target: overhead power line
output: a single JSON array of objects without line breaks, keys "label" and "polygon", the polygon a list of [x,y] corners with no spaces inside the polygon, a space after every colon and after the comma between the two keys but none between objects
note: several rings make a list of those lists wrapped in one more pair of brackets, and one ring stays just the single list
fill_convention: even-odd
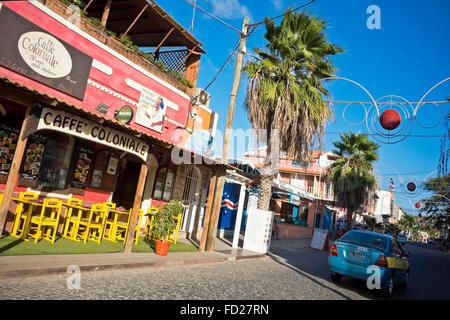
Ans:
[{"label": "overhead power line", "polygon": [[[195,8],[199,10],[205,14],[219,22],[236,32],[240,34],[241,34],[241,31],[238,29],[218,18],[218,17],[202,8],[198,6],[198,3],[195,7]],[[190,2],[192,1],[186,0],[185,1],[185,2],[194,7],[193,3]]]},{"label": "overhead power line", "polygon": [[297,11],[317,1],[318,0],[312,0],[307,3],[299,6],[293,9],[292,9],[285,13],[271,18],[267,18],[259,22],[255,23],[249,25],[249,27],[255,27],[260,25],[266,21],[269,21],[277,19],[283,16],[288,14],[288,13]]}]

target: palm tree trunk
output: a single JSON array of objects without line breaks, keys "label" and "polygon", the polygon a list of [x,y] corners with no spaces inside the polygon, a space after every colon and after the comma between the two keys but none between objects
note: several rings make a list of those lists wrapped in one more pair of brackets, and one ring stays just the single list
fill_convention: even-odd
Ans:
[{"label": "palm tree trunk", "polygon": [[272,193],[272,188],[273,176],[271,175],[261,175],[261,180],[259,188],[259,192],[258,209],[263,210],[269,210],[270,205],[270,201]]},{"label": "palm tree trunk", "polygon": [[353,209],[348,207],[347,208],[347,223],[346,221],[347,227],[347,231],[351,230],[351,225],[353,218],[352,220],[353,216]]}]

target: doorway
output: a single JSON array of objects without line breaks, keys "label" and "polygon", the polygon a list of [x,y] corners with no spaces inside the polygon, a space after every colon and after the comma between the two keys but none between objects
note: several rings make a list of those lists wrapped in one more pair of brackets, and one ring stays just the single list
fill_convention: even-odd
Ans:
[{"label": "doorway", "polygon": [[195,215],[197,211],[198,203],[200,196],[200,173],[198,169],[194,167],[190,169],[186,178],[182,201],[189,204],[187,207],[183,208],[181,225],[180,226],[180,231],[188,232],[192,232],[194,227]]},{"label": "doorway", "polygon": [[140,173],[141,164],[130,160],[121,159],[127,163],[121,166],[121,168],[115,191],[113,192],[112,202],[116,203],[116,207],[122,207],[126,209],[129,209],[133,207],[138,182]]}]

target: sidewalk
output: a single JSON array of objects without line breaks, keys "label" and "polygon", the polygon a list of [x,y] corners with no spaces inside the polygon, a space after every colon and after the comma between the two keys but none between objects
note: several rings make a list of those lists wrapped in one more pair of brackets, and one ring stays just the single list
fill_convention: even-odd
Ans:
[{"label": "sidewalk", "polygon": [[[56,274],[67,274],[67,267],[73,265],[80,267],[80,271],[92,271],[113,270],[135,268],[163,267],[232,261],[240,259],[262,258],[267,255],[241,249],[235,249],[231,248],[231,243],[225,239],[216,238],[215,243],[214,251],[206,252],[171,252],[166,256],[161,256],[154,253],[131,253],[77,254],[41,255],[5,256],[0,257],[0,279],[31,277]],[[191,242],[188,240],[182,239],[183,242]]]}]

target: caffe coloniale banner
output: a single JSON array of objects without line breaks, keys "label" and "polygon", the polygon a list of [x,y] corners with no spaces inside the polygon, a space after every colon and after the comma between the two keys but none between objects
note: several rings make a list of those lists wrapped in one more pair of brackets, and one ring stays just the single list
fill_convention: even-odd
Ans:
[{"label": "caffe coloniale banner", "polygon": [[142,140],[114,129],[63,111],[49,108],[42,108],[39,118],[36,130],[42,130],[46,129],[53,130],[72,135],[84,139],[125,151],[135,155],[146,162],[151,151],[149,144]]},{"label": "caffe coloniale banner", "polygon": [[1,36],[0,55],[0,65],[8,69],[74,97],[83,100],[89,74],[93,59],[89,56],[47,32],[0,3],[0,32]]}]

